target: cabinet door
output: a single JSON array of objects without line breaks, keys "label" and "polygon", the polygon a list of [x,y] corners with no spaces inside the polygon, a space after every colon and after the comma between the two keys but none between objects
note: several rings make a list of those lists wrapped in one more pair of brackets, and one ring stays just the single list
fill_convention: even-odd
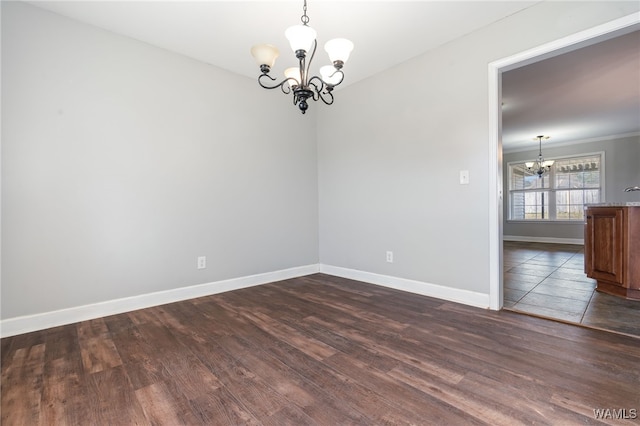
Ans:
[{"label": "cabinet door", "polygon": [[594,208],[587,211],[586,239],[588,242],[585,246],[585,254],[588,258],[586,263],[588,276],[597,280],[602,280],[622,285],[623,279],[623,208]]}]

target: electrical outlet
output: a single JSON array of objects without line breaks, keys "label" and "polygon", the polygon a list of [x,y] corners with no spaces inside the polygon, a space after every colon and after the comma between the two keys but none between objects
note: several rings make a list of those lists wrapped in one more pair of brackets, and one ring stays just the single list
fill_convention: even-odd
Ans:
[{"label": "electrical outlet", "polygon": [[391,251],[387,251],[386,254],[386,262],[391,263],[393,263],[393,252]]},{"label": "electrical outlet", "polygon": [[205,269],[206,267],[206,256],[199,256],[197,259],[197,269]]}]

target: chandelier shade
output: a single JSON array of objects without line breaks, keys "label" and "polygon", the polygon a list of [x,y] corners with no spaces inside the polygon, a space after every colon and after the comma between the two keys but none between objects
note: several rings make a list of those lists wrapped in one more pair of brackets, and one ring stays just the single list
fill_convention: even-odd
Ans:
[{"label": "chandelier shade", "polygon": [[332,39],[325,44],[325,49],[332,64],[320,68],[320,76],[310,74],[311,64],[315,56],[318,43],[316,38],[318,33],[312,28],[308,26],[309,18],[307,14],[307,1],[304,0],[303,13],[301,17],[302,25],[295,25],[286,29],[285,35],[288,40],[298,62],[298,66],[285,69],[285,79],[279,82],[269,74],[280,52],[275,46],[268,44],[261,44],[251,47],[251,53],[259,66],[261,73],[258,78],[259,85],[266,89],[273,89],[280,88],[284,94],[293,94],[293,102],[304,115],[308,107],[308,99],[315,101],[321,100],[328,105],[333,104],[334,98],[332,91],[337,86],[342,83],[344,76],[342,69],[354,47],[352,42],[343,38]]},{"label": "chandelier shade", "polygon": [[539,161],[533,162],[526,162],[525,164],[527,168],[531,169],[535,167],[538,168],[542,167],[543,168],[548,168],[554,164],[554,160],[543,160],[541,164]]},{"label": "chandelier shade", "polygon": [[316,30],[306,25],[296,25],[288,28],[285,32],[285,36],[289,41],[292,51],[296,53],[301,50],[309,53],[317,36]]},{"label": "chandelier shade", "polygon": [[259,66],[266,65],[270,68],[275,64],[275,61],[279,55],[279,51],[277,47],[269,44],[259,44],[261,45],[256,45],[251,48],[251,53],[255,59]]},{"label": "chandelier shade", "polygon": [[291,87],[300,85],[301,81],[301,77],[299,68],[295,67],[290,67],[285,70],[284,73]]},{"label": "chandelier shade", "polygon": [[326,43],[324,47],[332,63],[342,62],[342,64],[346,63],[352,50],[353,50],[354,46],[352,42],[346,39],[342,38],[337,38],[331,40]]}]

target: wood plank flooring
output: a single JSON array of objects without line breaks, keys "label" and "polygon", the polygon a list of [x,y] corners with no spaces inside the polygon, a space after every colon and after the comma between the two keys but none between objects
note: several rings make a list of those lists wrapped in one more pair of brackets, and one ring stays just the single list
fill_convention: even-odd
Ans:
[{"label": "wood plank flooring", "polygon": [[638,424],[640,413],[640,339],[505,312],[488,311],[322,274],[314,275],[185,301],[2,339],[1,425],[329,425],[480,424],[503,425],[528,424]]}]

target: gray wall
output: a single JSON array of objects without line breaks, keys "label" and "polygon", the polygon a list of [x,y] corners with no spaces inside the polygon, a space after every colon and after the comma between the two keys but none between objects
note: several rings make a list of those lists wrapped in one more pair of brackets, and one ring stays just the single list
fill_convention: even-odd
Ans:
[{"label": "gray wall", "polygon": [[[2,319],[45,312],[204,283],[318,263],[316,120],[312,112],[302,117],[285,96],[259,89],[257,82],[160,49],[52,14],[21,2],[2,2]],[[196,256],[207,255],[208,268],[196,270]]]},{"label": "gray wall", "polygon": [[[542,2],[528,9],[343,90],[333,106],[318,111],[320,202],[320,255],[321,263],[489,294],[489,203],[489,145],[488,64],[492,62],[631,13],[639,9],[635,3],[591,2]],[[470,185],[459,185],[459,170],[470,170]],[[385,250],[394,250],[394,263],[385,263]]]},{"label": "gray wall", "polygon": [[[488,70],[490,62],[639,10],[636,2],[544,2],[362,82],[339,90],[333,107],[317,108],[302,117],[286,100],[274,101],[274,93],[258,89],[254,81],[36,9],[28,5],[2,2],[2,319],[27,315],[318,262],[485,293],[489,293],[488,232],[489,189]],[[207,255],[209,267],[201,272],[194,267],[198,255]],[[458,185],[458,171],[470,170],[470,185]],[[395,251],[395,263],[385,263],[385,250]]]},{"label": "gray wall", "polygon": [[[601,141],[556,147],[543,148],[543,155],[547,158],[575,155],[605,151],[605,189],[603,202],[615,202],[640,201],[640,192],[633,192],[625,193],[624,188],[635,185],[640,185],[640,136],[613,139],[606,139]],[[584,235],[584,226],[582,222],[574,223],[559,222],[549,223],[533,223],[511,222],[507,221],[508,215],[507,195],[508,187],[508,162],[518,162],[537,158],[538,150],[508,153],[503,154],[505,199],[503,216],[505,220],[503,229],[505,237],[521,237],[525,239],[533,237],[534,239],[547,238],[582,240]]]}]

